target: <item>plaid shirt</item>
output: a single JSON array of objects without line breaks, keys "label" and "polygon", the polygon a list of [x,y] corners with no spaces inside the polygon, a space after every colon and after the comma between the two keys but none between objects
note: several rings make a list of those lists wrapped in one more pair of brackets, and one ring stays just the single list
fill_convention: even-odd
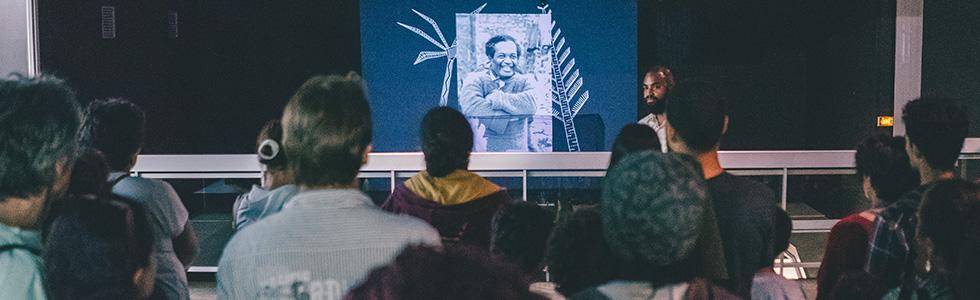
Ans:
[{"label": "plaid shirt", "polygon": [[897,286],[908,271],[912,273],[914,265],[908,263],[910,258],[915,256],[915,250],[912,244],[914,240],[917,221],[917,213],[924,192],[928,186],[921,186],[904,194],[894,203],[890,205],[880,212],[875,220],[869,241],[869,251],[864,269],[871,274],[885,280],[889,286]]}]

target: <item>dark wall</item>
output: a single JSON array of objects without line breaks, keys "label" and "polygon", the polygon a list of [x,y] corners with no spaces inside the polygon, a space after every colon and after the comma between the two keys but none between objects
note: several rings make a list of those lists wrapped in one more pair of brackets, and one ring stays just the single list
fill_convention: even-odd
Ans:
[{"label": "dark wall", "polygon": [[[78,91],[83,103],[95,98],[124,97],[143,106],[148,115],[148,137],[143,153],[249,153],[254,151],[255,135],[266,120],[279,117],[288,98],[305,79],[314,74],[359,72],[360,50],[357,1],[181,1],[43,1],[39,10],[42,71],[66,77]],[[116,6],[117,39],[102,39],[100,29],[100,8],[103,4]],[[167,11],[178,11],[178,35],[176,39],[168,37]]]},{"label": "dark wall", "polygon": [[655,63],[671,66],[678,80],[697,78],[713,81],[726,91],[731,115],[729,132],[722,143],[722,149],[852,149],[861,138],[876,132],[891,132],[875,128],[875,116],[891,114],[893,104],[894,52],[894,4],[889,1],[862,0],[808,1],[799,0],[779,1],[748,0],[736,1],[639,1],[639,71]]},{"label": "dark wall", "polygon": [[939,1],[926,1],[924,5],[923,28],[922,95],[942,95],[957,98],[967,107],[971,122],[970,137],[980,137],[980,81],[980,22],[980,1],[959,1],[941,0]]},{"label": "dark wall", "polygon": [[[252,153],[257,130],[268,119],[278,117],[292,92],[310,75],[360,70],[359,8],[356,0],[320,1],[76,1],[52,0],[40,2],[40,41],[42,70],[68,78],[84,101],[122,95],[147,109],[150,131],[144,153]],[[716,82],[728,93],[732,116],[730,128],[722,149],[852,149],[861,138],[874,131],[874,116],[891,114],[894,46],[894,1],[857,0],[809,1],[798,0],[776,1],[638,0],[638,71],[657,63],[671,66],[678,78],[705,78]],[[100,39],[99,8],[103,5],[116,5],[118,38]],[[167,11],[179,12],[179,37],[174,39],[167,37]],[[924,61],[924,73],[930,70]]]}]

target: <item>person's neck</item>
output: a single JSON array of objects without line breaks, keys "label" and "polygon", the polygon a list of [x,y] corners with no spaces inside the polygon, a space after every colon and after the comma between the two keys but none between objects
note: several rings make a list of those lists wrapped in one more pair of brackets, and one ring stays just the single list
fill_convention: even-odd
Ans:
[{"label": "person's neck", "polygon": [[925,185],[933,183],[938,181],[945,180],[954,179],[956,176],[952,170],[938,170],[927,166],[925,167],[919,168],[920,182],[921,185]]},{"label": "person's neck", "polygon": [[35,203],[42,201],[43,194],[24,198],[16,197],[10,197],[0,201],[0,223],[10,226],[20,228],[31,229],[35,227],[37,223],[37,217],[38,213],[35,208]]},{"label": "person's neck", "polygon": [[704,174],[704,179],[710,179],[718,176],[725,172],[724,168],[720,164],[717,147],[707,152],[701,153],[692,154],[701,164],[702,169]]}]

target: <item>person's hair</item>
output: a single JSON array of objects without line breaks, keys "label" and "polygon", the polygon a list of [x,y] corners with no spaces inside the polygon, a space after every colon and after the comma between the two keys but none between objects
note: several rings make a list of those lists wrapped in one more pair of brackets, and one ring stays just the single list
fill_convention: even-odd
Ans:
[{"label": "person's hair", "polygon": [[773,265],[775,258],[778,258],[789,246],[793,227],[791,219],[787,212],[782,209],[774,209],[773,224],[773,234],[771,242],[771,254],[773,255],[770,259],[762,261],[760,267],[758,268],[769,267]]},{"label": "person's hair", "polygon": [[282,170],[288,168],[288,162],[283,145],[283,129],[280,120],[276,119],[267,121],[260,131],[256,141],[256,152],[259,158],[259,162],[271,170]]},{"label": "person's hair", "polygon": [[667,91],[672,90],[676,83],[673,75],[671,69],[664,66],[658,65],[654,65],[646,69],[648,70],[644,73],[644,77],[647,74],[654,74],[655,77],[658,78],[658,81],[663,81],[666,85]]},{"label": "person's hair", "polygon": [[855,155],[856,170],[859,177],[868,176],[871,185],[881,202],[879,206],[883,207],[892,203],[905,193],[913,189],[919,185],[919,178],[917,172],[910,166],[908,154],[905,150],[903,137],[894,137],[882,134],[868,137],[858,145]]},{"label": "person's hair", "polygon": [[517,54],[519,58],[522,54],[521,46],[516,39],[508,35],[504,34],[505,35],[499,35],[492,37],[486,42],[485,47],[485,52],[488,58],[492,59],[494,57],[496,49],[494,48],[496,44],[501,42],[508,41],[514,43],[517,50]]},{"label": "person's hair", "polygon": [[980,229],[975,226],[971,229],[968,225],[978,223],[968,217],[976,217],[976,209],[980,204],[980,192],[975,184],[959,179],[941,181],[930,187],[923,196],[921,205],[919,209],[919,221],[918,235],[931,241],[933,269],[955,273],[959,263],[961,245],[966,240],[967,236]]},{"label": "person's hair", "polygon": [[654,150],[658,151],[662,148],[656,132],[650,126],[635,123],[624,126],[616,137],[615,141],[612,148],[609,165],[610,167],[623,158],[626,154],[648,150]]},{"label": "person's hair", "polygon": [[425,158],[426,170],[433,177],[443,177],[458,169],[466,169],[469,162],[469,157],[473,147],[473,133],[467,120],[460,112],[448,107],[439,107],[431,110],[423,117],[421,128],[422,149]]},{"label": "person's hair", "polygon": [[485,250],[468,247],[450,247],[441,252],[432,248],[420,246],[411,246],[404,249],[391,263],[370,272],[362,283],[350,290],[344,299],[385,300],[416,299],[544,299],[528,291],[530,282],[515,266],[487,254]]},{"label": "person's hair", "polygon": [[491,253],[501,256],[507,260],[520,266],[530,275],[536,276],[540,274],[543,259],[547,240],[553,228],[554,214],[533,203],[523,202],[510,203],[501,208],[494,216],[491,223],[491,240],[490,249]]},{"label": "person's hair", "polygon": [[912,145],[916,146],[928,165],[934,169],[941,170],[952,170],[962,148],[969,129],[969,122],[965,108],[957,104],[952,99],[944,98],[930,98],[924,97],[912,101],[906,104],[903,109],[902,119],[906,128],[906,135]]},{"label": "person's hair", "polygon": [[693,80],[680,82],[671,92],[670,99],[667,103],[666,112],[669,124],[676,132],[687,147],[694,151],[701,153],[712,150],[720,141],[723,134],[727,114],[725,104],[725,100],[720,92],[711,83]]},{"label": "person's hair", "polygon": [[558,291],[565,295],[573,295],[587,288],[599,285],[614,279],[615,272],[612,254],[608,248],[602,235],[602,224],[600,212],[596,209],[582,209],[576,211],[567,219],[556,226],[547,244],[546,258],[549,272],[553,281],[559,284]]},{"label": "person's hair", "polygon": [[148,272],[147,268],[151,263],[151,256],[154,246],[154,235],[147,219],[145,210],[139,204],[130,202],[111,196],[105,196],[94,200],[71,199],[54,217],[44,254],[45,278],[49,297],[53,299],[137,299],[140,295],[140,288],[134,282],[134,276],[139,269]]},{"label": "person's hair", "polygon": [[980,268],[980,256],[976,255],[980,250],[980,205],[973,205],[967,209],[964,217],[966,223],[964,231],[965,236],[959,248],[959,257],[957,271],[953,274],[951,283],[955,288],[954,290],[959,299],[980,299],[980,284],[974,271]]},{"label": "person's hair", "polygon": [[15,75],[9,79],[0,79],[0,140],[0,201],[12,197],[23,198],[35,195],[53,186],[57,178],[59,164],[68,171],[78,145],[77,136],[81,118],[79,106],[75,99],[75,94],[63,80],[49,76],[31,78]]},{"label": "person's hair", "polygon": [[122,99],[111,99],[107,100],[95,100],[88,105],[81,131],[80,140],[82,145],[96,149],[102,152],[112,170],[125,171],[131,162],[132,155],[138,153],[143,146],[146,132],[145,123],[145,113],[140,107],[133,103]]},{"label": "person's hair", "polygon": [[296,184],[310,186],[349,184],[354,181],[362,164],[363,156],[371,142],[372,132],[371,113],[361,79],[358,75],[352,73],[345,76],[315,76],[306,81],[291,98],[285,109],[283,117],[283,140],[289,167],[294,173]]},{"label": "person's hair", "polygon": [[108,184],[106,180],[109,176],[110,171],[106,160],[99,150],[85,147],[81,149],[72,169],[72,173],[68,189],[68,194],[75,195],[102,195],[107,193],[109,188]]}]

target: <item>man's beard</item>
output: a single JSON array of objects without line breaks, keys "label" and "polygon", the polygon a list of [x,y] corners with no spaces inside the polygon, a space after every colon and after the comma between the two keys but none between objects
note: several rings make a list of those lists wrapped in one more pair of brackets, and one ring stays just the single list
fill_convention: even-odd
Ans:
[{"label": "man's beard", "polygon": [[654,100],[652,104],[644,98],[644,106],[649,114],[659,115],[665,113],[666,103],[665,99],[658,99],[651,97]]}]

